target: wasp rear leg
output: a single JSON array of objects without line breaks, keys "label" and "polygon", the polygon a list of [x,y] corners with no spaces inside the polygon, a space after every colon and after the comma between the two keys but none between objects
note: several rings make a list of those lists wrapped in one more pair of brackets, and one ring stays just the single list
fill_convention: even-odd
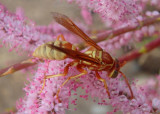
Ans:
[{"label": "wasp rear leg", "polygon": [[104,83],[104,86],[107,92],[109,99],[111,98],[111,97],[107,84],[105,79],[101,78],[97,71],[95,71],[96,75],[96,76],[98,79],[99,80]]},{"label": "wasp rear leg", "polygon": [[62,41],[66,41],[63,35],[61,34],[57,36],[57,40],[59,40],[61,37]]},{"label": "wasp rear leg", "polygon": [[50,75],[46,75],[44,76],[42,88],[41,88],[40,92],[41,94],[45,86],[46,80],[47,79],[56,77],[65,76],[68,74],[69,67],[73,66],[75,63],[75,61],[70,62],[72,63],[66,64],[68,65],[64,68],[64,72],[62,74]]}]

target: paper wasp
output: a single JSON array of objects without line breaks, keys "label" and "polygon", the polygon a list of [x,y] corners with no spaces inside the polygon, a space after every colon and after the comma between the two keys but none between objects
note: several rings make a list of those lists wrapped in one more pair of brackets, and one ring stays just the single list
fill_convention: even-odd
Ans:
[{"label": "paper wasp", "polygon": [[[62,87],[71,79],[79,77],[83,75],[87,74],[87,71],[82,68],[86,67],[90,70],[95,71],[95,75],[97,78],[98,79],[104,83],[104,86],[109,97],[110,98],[111,97],[106,81],[102,78],[100,76],[98,72],[100,71],[104,71],[108,72],[108,76],[111,78],[116,78],[119,72],[120,73],[121,73],[123,77],[124,77],[127,84],[131,93],[131,98],[134,98],[133,93],[128,81],[125,75],[120,71],[120,67],[122,67],[122,66],[118,60],[114,58],[112,58],[110,54],[105,51],[99,46],[91,39],[77,26],[66,16],[65,15],[54,12],[53,13],[53,17],[57,23],[61,24],[63,26],[69,30],[82,38],[86,43],[90,45],[90,48],[86,51],[83,53],[82,53],[79,51],[77,51],[76,47],[70,43],[66,41],[63,35],[58,36],[57,40],[54,42],[49,42],[44,44],[40,46],[34,51],[33,56],[35,57],[53,60],[63,60],[67,58],[71,58],[74,60],[73,61],[66,65],[64,69],[64,73],[55,75],[51,75],[45,76],[45,77],[42,89],[43,88],[44,88],[46,79],[60,76],[64,76],[68,74],[69,67],[74,66],[75,66],[80,73],[80,74],[73,76],[68,77],[61,86]],[[60,91],[60,87],[57,92],[57,98],[58,96]],[[62,40],[60,42],[60,38],[61,36]]]}]

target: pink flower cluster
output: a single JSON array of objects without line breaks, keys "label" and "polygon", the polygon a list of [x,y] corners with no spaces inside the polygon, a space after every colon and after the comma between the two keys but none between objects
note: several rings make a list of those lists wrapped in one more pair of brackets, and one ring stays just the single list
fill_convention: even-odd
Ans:
[{"label": "pink flower cluster", "polygon": [[6,8],[2,5],[0,3],[0,37],[3,45],[8,46],[9,46],[11,52],[14,49],[16,49],[17,52],[21,52],[18,50],[22,49],[28,51],[33,51],[37,46],[38,45],[43,43],[52,39],[52,37],[44,34],[42,34],[35,29],[34,25],[30,24],[27,24],[27,21],[25,17],[22,17],[23,13],[18,10],[17,14],[15,14],[8,12]]},{"label": "pink flower cluster", "polygon": [[70,89],[65,86],[61,91],[62,91],[62,96],[61,93],[59,97],[62,98],[62,103],[61,103],[58,101],[56,96],[55,96],[57,91],[60,86],[60,85],[64,79],[62,78],[53,78],[46,80],[46,84],[41,94],[40,92],[42,88],[43,83],[44,75],[52,74],[56,74],[61,73],[59,72],[63,70],[65,64],[64,61],[56,62],[58,61],[50,61],[52,62],[47,61],[44,63],[40,63],[38,66],[38,70],[37,70],[35,75],[30,84],[31,85],[26,86],[24,89],[26,93],[26,96],[18,102],[17,103],[18,114],[24,113],[28,114],[33,113],[37,113],[42,114],[50,112],[54,113],[55,112],[58,114],[63,114],[65,110],[64,109],[68,108],[68,103],[67,105],[70,96],[69,93]]},{"label": "pink flower cluster", "polygon": [[156,110],[160,111],[160,87],[159,89],[160,83],[160,75],[156,76],[156,79],[150,78],[152,79],[148,79],[145,83],[146,84],[141,85],[142,89],[142,90],[147,96],[147,100],[145,100],[149,103],[148,104],[152,105],[153,109]]},{"label": "pink flower cluster", "polygon": [[[113,49],[119,49],[123,46],[124,46],[128,44],[133,44],[133,42],[141,42],[141,41],[149,39],[149,37],[157,37],[160,32],[159,28],[155,27],[157,26],[151,25],[150,26],[146,26],[138,29],[134,31],[128,32],[124,34],[117,36],[112,39],[109,39],[105,42],[98,43],[100,44],[99,45],[109,52],[112,52]],[[159,14],[160,13],[156,11],[150,12],[152,11],[147,11],[145,16],[144,17],[140,16],[136,17],[137,21],[135,22],[134,23],[134,24],[129,26],[124,24],[124,25],[118,27],[117,29],[119,29],[127,27],[134,26],[138,24],[142,21],[148,17],[158,16]]]},{"label": "pink flower cluster", "polygon": [[104,21],[105,22],[108,24],[110,24],[114,22],[121,22],[119,21],[125,22],[131,19],[139,14],[141,7],[140,9],[140,4],[136,4],[137,0],[68,0],[66,1],[71,2],[75,1],[81,8],[82,6],[82,10],[85,6],[85,8],[90,8],[88,9],[92,10],[100,15]]},{"label": "pink flower cluster", "polygon": [[[104,84],[95,77],[95,73],[96,72],[87,70],[88,74],[79,78],[77,82],[77,80],[70,80],[66,85],[61,88],[60,87],[61,84],[70,76],[71,76],[75,75],[79,73],[74,67],[70,68],[69,73],[64,77],[58,77],[47,79],[46,80],[46,84],[41,94],[40,91],[42,88],[43,83],[44,75],[49,75],[63,73],[64,68],[66,64],[67,64],[71,61],[70,60],[67,60],[63,61],[47,61],[44,63],[40,63],[35,75],[30,84],[30,85],[26,86],[25,90],[26,92],[26,96],[17,103],[18,114],[23,112],[28,113],[48,113],[50,112],[58,114],[63,114],[65,110],[65,109],[69,108],[69,103],[76,105],[76,99],[71,98],[71,95],[78,96],[83,99],[88,100],[89,95],[90,96],[94,99],[98,98],[98,104],[101,105],[110,105],[114,108],[113,112],[120,110],[124,113],[139,114],[147,114],[152,113],[156,111],[160,111],[160,107],[159,109],[160,104],[159,95],[157,95],[158,91],[155,93],[152,88],[154,87],[156,81],[152,82],[151,84],[149,83],[142,88],[142,86],[139,90],[134,83],[134,81],[131,85],[134,95],[134,99],[129,99],[130,95],[130,91],[129,91],[128,87],[124,81],[120,81],[122,77],[119,74],[118,78],[112,79],[108,78],[106,72],[100,72],[101,77],[105,79],[108,85],[110,93],[111,93],[111,99],[108,99],[108,94],[106,93],[106,89],[104,88]],[[80,87],[81,87],[85,92],[79,95],[76,92],[79,86]],[[61,101],[62,102],[58,102],[56,94],[59,88],[60,88],[60,92],[59,96],[58,96]],[[157,83],[160,81],[158,79]],[[71,91],[75,91],[73,92],[71,94]]]},{"label": "pink flower cluster", "polygon": [[[1,47],[4,45],[10,48],[9,52],[15,49],[18,52],[23,52],[19,50],[24,50],[31,53],[32,52],[34,51],[36,47],[40,45],[49,41],[54,41],[58,35],[62,34],[65,36],[66,40],[72,43],[78,43],[82,40],[75,35],[74,35],[63,27],[57,23],[46,26],[37,26],[34,22],[30,20],[25,17],[22,10],[18,9],[16,14],[12,13],[9,12],[4,6],[0,4],[0,37],[2,44],[1,42]],[[89,30],[87,28],[87,27],[80,23],[77,24],[85,31]]]}]

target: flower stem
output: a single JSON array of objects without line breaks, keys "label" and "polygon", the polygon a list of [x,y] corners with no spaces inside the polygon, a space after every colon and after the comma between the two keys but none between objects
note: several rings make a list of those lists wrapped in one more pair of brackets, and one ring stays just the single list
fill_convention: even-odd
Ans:
[{"label": "flower stem", "polygon": [[123,67],[124,63],[126,63],[137,58],[143,54],[149,52],[154,49],[160,46],[160,38],[158,38],[153,41],[149,43],[144,46],[143,46],[139,49],[133,51],[129,53],[128,53],[125,55],[119,58],[119,60]]},{"label": "flower stem", "polygon": [[25,60],[21,62],[8,67],[0,70],[0,77],[2,77],[6,75],[11,74],[15,72],[23,69],[34,65],[38,63],[35,62],[31,60],[33,59],[27,59],[29,60]]},{"label": "flower stem", "polygon": [[139,21],[139,23],[137,25],[133,26],[126,26],[122,28],[120,28],[113,30],[107,31],[109,30],[100,33],[98,34],[96,39],[93,40],[96,42],[98,42],[106,40],[117,36],[128,32],[133,31],[140,29],[145,26],[148,26],[153,24],[158,23],[160,22],[160,15],[159,15],[157,16],[156,16],[144,19],[145,20]]}]

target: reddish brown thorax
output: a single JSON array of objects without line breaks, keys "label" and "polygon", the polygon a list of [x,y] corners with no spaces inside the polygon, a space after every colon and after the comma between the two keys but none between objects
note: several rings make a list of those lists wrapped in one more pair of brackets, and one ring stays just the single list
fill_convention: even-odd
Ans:
[{"label": "reddish brown thorax", "polygon": [[106,52],[103,51],[102,56],[102,61],[106,64],[113,64],[114,62],[114,61],[110,54]]},{"label": "reddish brown thorax", "polygon": [[117,59],[113,59],[109,53],[105,52],[103,52],[102,57],[102,61],[106,64],[112,64],[112,65],[109,69],[109,65],[107,68],[106,66],[106,70],[108,73],[109,77],[114,78],[116,78],[120,69],[120,64],[118,60]]}]

